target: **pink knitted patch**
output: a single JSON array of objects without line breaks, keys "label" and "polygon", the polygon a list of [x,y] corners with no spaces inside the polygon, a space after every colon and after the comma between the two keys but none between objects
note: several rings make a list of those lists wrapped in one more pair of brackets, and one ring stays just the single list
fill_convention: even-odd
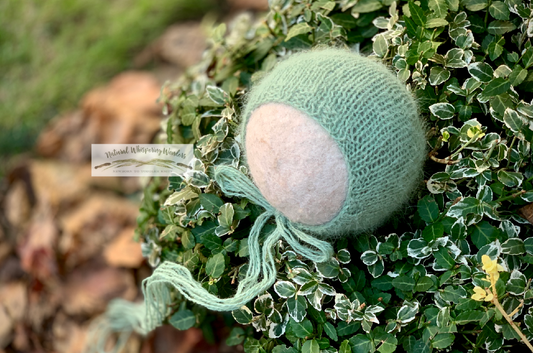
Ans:
[{"label": "pink knitted patch", "polygon": [[246,128],[245,146],[250,172],[254,182],[268,202],[292,221],[312,225],[324,224],[334,218],[343,206],[347,194],[348,182],[348,174],[345,160],[336,142],[318,122],[296,109],[284,104],[276,103],[269,103],[260,106],[252,113]]}]

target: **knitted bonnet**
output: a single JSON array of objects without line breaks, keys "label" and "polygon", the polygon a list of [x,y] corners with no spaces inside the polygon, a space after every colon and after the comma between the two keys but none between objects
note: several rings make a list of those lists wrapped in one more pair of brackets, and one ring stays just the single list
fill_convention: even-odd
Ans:
[{"label": "knitted bonnet", "polygon": [[[251,157],[246,152],[267,130],[268,119],[272,116],[265,104],[280,103],[293,108],[316,121],[337,145],[346,165],[338,165],[336,169],[328,171],[330,179],[308,186],[326,189],[332,179],[346,167],[348,173],[343,205],[332,219],[321,224],[307,224],[290,219],[296,228],[319,235],[322,239],[358,233],[376,228],[407,200],[422,175],[422,166],[426,153],[425,126],[419,116],[415,101],[405,87],[385,65],[347,50],[328,48],[293,54],[283,61],[254,87],[249,95],[240,126],[240,133],[246,157]],[[257,133],[251,142],[245,138],[250,119],[260,108],[265,108],[263,115],[266,119],[257,123]],[[287,211],[303,206],[288,195],[284,198],[272,196],[278,204],[276,208],[283,208]],[[316,163],[304,166],[316,170],[332,157],[323,154],[311,157]],[[279,152],[286,162],[296,164],[303,156],[290,156],[291,150]],[[253,172],[261,173],[260,160],[249,167],[253,178],[258,179]],[[305,183],[305,174],[301,171],[296,175],[297,183]],[[302,131],[293,131],[286,136],[297,137]],[[270,190],[264,190],[265,185],[257,185],[265,196]],[[313,207],[313,202],[307,202],[305,206]],[[257,157],[268,158],[258,152]],[[287,195],[291,190],[281,190]],[[250,164],[245,158],[244,164]]]},{"label": "knitted bonnet", "polygon": [[[137,332],[148,332],[162,323],[173,300],[172,290],[176,289],[188,300],[217,311],[226,311],[238,309],[271,287],[276,279],[276,267],[272,250],[281,239],[305,259],[317,262],[329,261],[333,255],[333,248],[327,238],[354,235],[377,228],[408,199],[422,176],[422,166],[426,154],[425,125],[419,116],[416,103],[410,92],[385,65],[347,50],[329,48],[312,50],[288,55],[250,89],[240,121],[240,141],[244,156],[242,161],[250,175],[229,165],[218,165],[215,169],[215,180],[225,195],[246,198],[265,209],[255,220],[248,237],[249,261],[244,278],[239,281],[235,294],[229,298],[221,298],[208,292],[183,265],[168,261],[161,264],[150,277],[143,281],[144,305],[137,310],[132,310],[128,320]],[[261,229],[273,217],[276,228],[260,240]],[[116,317],[125,322],[124,311],[118,308]]]}]

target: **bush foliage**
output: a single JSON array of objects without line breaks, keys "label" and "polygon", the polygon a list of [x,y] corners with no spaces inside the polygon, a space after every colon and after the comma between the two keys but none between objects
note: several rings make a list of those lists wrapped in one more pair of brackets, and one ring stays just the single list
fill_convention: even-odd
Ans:
[{"label": "bush foliage", "polygon": [[[533,171],[530,145],[533,139],[533,46],[533,12],[530,4],[516,0],[423,0],[419,1],[357,0],[320,1],[272,0],[269,13],[255,22],[248,14],[236,18],[227,29],[224,23],[213,27],[208,48],[201,63],[191,68],[179,81],[165,86],[161,96],[168,118],[161,139],[169,143],[195,143],[195,158],[186,172],[166,180],[154,179],[146,186],[137,233],[143,242],[143,252],[153,267],[164,261],[182,262],[208,290],[222,297],[230,296],[247,265],[247,234],[262,209],[245,199],[226,197],[212,178],[214,165],[225,164],[246,170],[239,163],[240,151],[236,135],[243,95],[256,79],[271,69],[279,57],[318,45],[346,46],[387,64],[417,97],[424,118],[432,125],[428,139],[431,149],[425,168],[426,179],[419,192],[417,202],[372,234],[362,234],[335,242],[336,255],[326,263],[317,264],[302,260],[283,241],[274,249],[279,273],[275,285],[243,308],[231,313],[236,322],[226,343],[230,345],[243,344],[245,353],[348,352],[494,352],[517,351],[533,338],[533,290],[530,286],[533,268],[533,234],[531,225],[520,215],[519,209],[533,201]],[[168,309],[168,322],[179,329],[203,325],[212,316],[205,309],[187,301],[176,291],[176,306]],[[272,223],[262,229],[265,234],[275,229]]]}]

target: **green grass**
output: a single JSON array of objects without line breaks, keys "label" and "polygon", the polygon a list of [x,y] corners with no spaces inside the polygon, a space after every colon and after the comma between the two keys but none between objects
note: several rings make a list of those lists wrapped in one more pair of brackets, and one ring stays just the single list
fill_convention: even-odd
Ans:
[{"label": "green grass", "polygon": [[105,82],[122,70],[130,68],[134,57],[143,47],[163,32],[166,26],[182,19],[198,17],[214,4],[212,0],[12,0],[2,0],[0,4],[0,157],[26,151],[32,147],[39,132],[48,120],[59,114],[74,109],[83,95],[90,89]]}]

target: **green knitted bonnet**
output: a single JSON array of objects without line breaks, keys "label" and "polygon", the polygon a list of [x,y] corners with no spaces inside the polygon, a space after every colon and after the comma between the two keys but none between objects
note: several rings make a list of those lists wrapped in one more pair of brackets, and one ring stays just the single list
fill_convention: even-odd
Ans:
[{"label": "green knitted bonnet", "polygon": [[[422,166],[426,154],[425,125],[419,117],[416,102],[407,89],[385,65],[347,50],[330,48],[312,50],[289,55],[282,60],[252,88],[247,97],[240,123],[240,140],[244,156],[242,164],[249,167],[245,148],[247,125],[255,110],[269,103],[279,103],[290,107],[319,123],[337,145],[344,159],[348,184],[345,198],[338,213],[325,223],[312,225],[292,221],[269,203],[249,176],[241,170],[228,165],[218,165],[215,169],[215,180],[225,195],[246,198],[265,209],[255,220],[248,237],[249,261],[245,276],[238,284],[235,294],[228,298],[221,298],[208,292],[183,265],[169,261],[162,263],[151,276],[143,281],[144,304],[139,306],[120,301],[113,302],[108,309],[106,319],[96,326],[95,332],[101,330],[98,347],[103,347],[110,331],[146,333],[163,323],[173,302],[173,289],[177,290],[188,300],[212,310],[225,311],[238,309],[271,287],[276,279],[276,267],[272,249],[282,240],[305,259],[315,262],[326,262],[333,256],[333,246],[324,239],[347,235],[355,235],[377,228],[407,200],[422,177]],[[273,217],[276,228],[260,241],[261,228]],[[295,175],[303,180],[305,176]]]},{"label": "green knitted bonnet", "polygon": [[310,225],[292,222],[296,228],[327,238],[359,233],[374,229],[381,224],[407,200],[422,176],[422,166],[426,153],[425,125],[419,117],[416,102],[406,88],[386,66],[381,63],[344,49],[327,48],[303,52],[291,55],[280,63],[251,90],[241,119],[240,130],[242,146],[246,138],[246,128],[251,115],[261,105],[275,102],[289,105],[317,121],[337,143],[345,159],[349,180],[348,193],[343,206],[336,216],[328,222],[320,225]]}]

